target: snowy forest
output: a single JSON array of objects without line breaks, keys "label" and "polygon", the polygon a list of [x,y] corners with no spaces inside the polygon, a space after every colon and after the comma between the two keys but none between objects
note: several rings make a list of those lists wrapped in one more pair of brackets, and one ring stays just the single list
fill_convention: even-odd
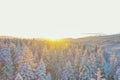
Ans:
[{"label": "snowy forest", "polygon": [[94,36],[83,38],[74,39],[70,38],[62,39],[54,41],[49,40],[45,39],[25,39],[10,37],[0,37],[0,80],[120,80],[120,35],[111,35],[109,36]]}]

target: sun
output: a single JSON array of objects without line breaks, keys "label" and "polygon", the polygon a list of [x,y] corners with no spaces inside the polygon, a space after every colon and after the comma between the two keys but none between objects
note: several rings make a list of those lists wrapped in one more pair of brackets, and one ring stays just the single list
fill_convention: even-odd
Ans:
[{"label": "sun", "polygon": [[53,41],[57,41],[63,38],[57,37],[48,37],[49,40]]},{"label": "sun", "polygon": [[48,39],[52,41],[56,41],[62,39],[63,37],[62,36],[54,35],[46,35],[42,38]]},{"label": "sun", "polygon": [[54,36],[48,36],[46,37],[41,37],[44,39],[51,41],[59,41],[64,38],[60,37]]}]

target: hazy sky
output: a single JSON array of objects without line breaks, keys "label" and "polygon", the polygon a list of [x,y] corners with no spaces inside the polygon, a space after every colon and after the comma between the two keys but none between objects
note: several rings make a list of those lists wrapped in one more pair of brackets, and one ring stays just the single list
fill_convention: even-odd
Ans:
[{"label": "hazy sky", "polygon": [[85,33],[101,33],[108,34],[119,33],[120,31],[119,26],[120,28],[120,0],[0,0],[0,35],[8,35],[22,37],[46,37],[51,38],[70,37],[79,37]]}]

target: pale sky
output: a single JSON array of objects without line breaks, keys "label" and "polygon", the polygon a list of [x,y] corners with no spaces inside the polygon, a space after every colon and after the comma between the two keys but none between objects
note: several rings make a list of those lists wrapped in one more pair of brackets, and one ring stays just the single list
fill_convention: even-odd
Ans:
[{"label": "pale sky", "polygon": [[38,37],[54,38],[69,37],[78,37],[83,36],[84,33],[94,33],[111,34],[120,33],[120,0],[0,0],[0,36],[5,35],[20,37],[29,37],[33,38]]}]

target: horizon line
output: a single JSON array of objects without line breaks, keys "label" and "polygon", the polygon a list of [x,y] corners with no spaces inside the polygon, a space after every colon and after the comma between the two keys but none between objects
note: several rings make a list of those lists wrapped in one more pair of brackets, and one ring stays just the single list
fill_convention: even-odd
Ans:
[{"label": "horizon line", "polygon": [[[73,36],[67,37],[60,37],[55,39],[61,39],[70,38],[74,39],[81,38],[91,37],[100,36],[105,36],[114,35],[118,35],[116,34],[110,34],[96,33],[81,33],[84,35],[77,37],[71,37]],[[52,38],[46,37],[23,37],[12,35],[0,35],[0,38],[15,38],[28,39],[50,39]]]}]

